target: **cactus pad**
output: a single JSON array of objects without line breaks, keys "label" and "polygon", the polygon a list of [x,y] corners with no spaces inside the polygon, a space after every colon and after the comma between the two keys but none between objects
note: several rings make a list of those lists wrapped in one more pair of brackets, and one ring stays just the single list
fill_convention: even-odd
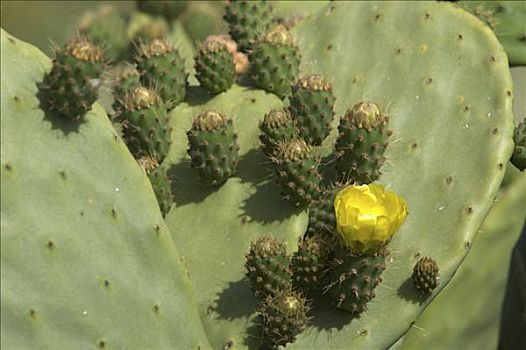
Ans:
[{"label": "cactus pad", "polygon": [[328,268],[327,265],[327,259],[328,247],[326,242],[319,236],[312,236],[304,239],[298,243],[298,251],[294,253],[291,262],[293,277],[293,284],[300,290],[307,291],[320,288],[325,280]]},{"label": "cactus pad", "polygon": [[514,136],[514,141],[515,145],[514,150],[511,161],[518,169],[522,171],[526,169],[526,118],[518,124],[515,129]]},{"label": "cactus pad", "polygon": [[63,133],[68,124],[59,116],[46,114],[38,107],[37,84],[52,65],[40,51],[2,31],[1,146],[1,262],[2,266],[1,279],[1,345],[2,349],[133,348],[157,348],[208,349],[209,345],[199,320],[189,280],[178,252],[157,208],[154,195],[147,178],[131,156],[121,139],[117,137],[102,107],[95,103],[77,132]]}]

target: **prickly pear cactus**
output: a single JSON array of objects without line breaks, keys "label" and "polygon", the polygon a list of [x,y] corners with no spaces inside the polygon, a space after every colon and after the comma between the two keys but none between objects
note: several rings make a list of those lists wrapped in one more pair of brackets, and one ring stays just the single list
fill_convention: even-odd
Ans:
[{"label": "prickly pear cactus", "polygon": [[[419,292],[413,286],[410,278],[417,254],[432,255],[440,266],[441,282],[433,293],[438,293],[447,283],[466,254],[504,175],[504,167],[512,152],[512,86],[505,53],[492,32],[475,17],[451,4],[430,2],[407,5],[402,3],[333,2],[295,26],[292,31],[302,54],[302,74],[322,74],[333,81],[336,115],[342,115],[347,108],[363,100],[375,101],[389,114],[393,141],[386,153],[387,161],[378,180],[407,199],[410,215],[389,246],[392,253],[387,259],[382,283],[376,288],[376,296],[367,306],[367,311],[354,318],[349,313],[335,310],[328,295],[316,297],[312,323],[289,348],[348,348],[350,338],[355,348],[385,348],[394,343],[410,326],[429,301],[419,304]],[[307,213],[282,200],[268,170],[271,166],[259,149],[258,126],[266,113],[284,106],[276,95],[234,84],[226,93],[211,98],[191,88],[187,100],[173,111],[174,140],[183,140],[193,118],[207,108],[214,108],[232,117],[235,129],[239,132],[240,159],[237,176],[229,179],[219,188],[204,188],[190,166],[186,142],[175,142],[167,159],[172,176],[177,204],[165,218],[181,251],[194,282],[201,318],[213,347],[257,348],[262,342],[255,317],[256,303],[244,274],[243,260],[252,240],[269,233],[286,243],[290,253],[295,249],[298,237],[304,234],[308,225]],[[336,137],[337,118],[333,123],[333,131],[322,145],[319,152],[329,154]],[[456,52],[445,56],[442,52]],[[399,322],[391,322],[395,315]]]},{"label": "prickly pear cactus", "polygon": [[524,17],[526,14],[526,2],[522,1],[461,1],[457,4],[472,13],[489,26],[495,33],[506,51],[511,65],[526,65],[526,35],[524,21]]},{"label": "prickly pear cactus", "polygon": [[1,237],[2,288],[1,293],[1,347],[6,349],[79,348],[209,348],[195,305],[190,282],[170,234],[159,212],[149,181],[113,129],[102,107],[96,103],[76,131],[57,113],[44,113],[39,107],[37,84],[51,67],[50,60],[35,48],[2,31],[1,142]]}]

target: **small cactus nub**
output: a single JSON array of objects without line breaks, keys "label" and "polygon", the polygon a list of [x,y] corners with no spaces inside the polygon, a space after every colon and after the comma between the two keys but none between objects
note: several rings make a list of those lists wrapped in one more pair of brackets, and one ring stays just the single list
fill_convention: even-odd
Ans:
[{"label": "small cactus nub", "polygon": [[429,257],[423,257],[418,260],[413,269],[412,279],[415,286],[422,294],[431,294],[434,289],[438,286],[439,279],[440,279],[438,266],[435,260]]}]

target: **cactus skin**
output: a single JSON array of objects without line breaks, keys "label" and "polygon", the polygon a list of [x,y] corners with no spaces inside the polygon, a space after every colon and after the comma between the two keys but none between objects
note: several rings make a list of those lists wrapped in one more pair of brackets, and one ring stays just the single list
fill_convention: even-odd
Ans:
[{"label": "cactus skin", "polygon": [[279,143],[290,141],[299,137],[296,125],[287,109],[276,109],[271,111],[265,115],[263,121],[259,124],[260,133],[259,138],[261,142],[261,147],[266,156],[271,158],[275,156]]},{"label": "cactus skin", "polygon": [[100,77],[106,65],[103,56],[103,50],[84,37],[77,37],[66,43],[64,48],[56,51],[52,69],[45,77],[42,86],[43,91],[47,96],[46,107],[50,110],[56,110],[71,120],[77,122],[81,120],[86,112],[92,109],[92,104],[98,99],[98,89],[100,85]]},{"label": "cactus skin", "polygon": [[298,250],[294,254],[291,260],[292,278],[293,284],[298,290],[307,291],[318,289],[325,281],[327,270],[327,265],[328,245],[320,236],[312,236],[304,239],[298,243]]},{"label": "cactus skin", "polygon": [[303,332],[308,324],[310,306],[304,296],[296,291],[290,290],[286,290],[274,296],[268,296],[258,307],[260,325],[262,332],[264,346],[272,349],[276,349],[280,346],[284,346],[289,343],[293,343],[297,338],[295,337]]},{"label": "cactus skin", "polygon": [[[95,103],[80,128],[80,133],[64,135],[53,128],[70,124],[59,115],[53,115],[59,125],[51,125],[38,104],[37,85],[52,66],[49,58],[36,48],[1,30],[1,63],[2,81],[1,98],[1,196],[1,218],[0,222],[1,246],[1,349],[8,349],[134,349],[211,349],[201,323],[190,279],[169,231],[161,216],[147,179],[120,138],[116,136],[107,115],[99,103]],[[139,328],[142,332],[129,332]]]},{"label": "cactus skin", "polygon": [[[382,182],[406,198],[412,217],[389,244],[396,265],[384,271],[386,286],[377,287],[377,296],[368,306],[368,311],[352,319],[348,313],[320,307],[312,310],[318,327],[312,327],[287,348],[293,349],[347,349],[351,338],[353,348],[386,349],[404,333],[426,306],[401,298],[396,289],[411,275],[415,254],[430,246],[437,261],[448,261],[441,269],[441,282],[449,280],[465,255],[465,242],[473,239],[493,199],[504,172],[499,167],[511,158],[512,145],[511,98],[506,94],[512,87],[505,55],[493,34],[475,18],[445,2],[397,3],[334,2],[293,28],[309,72],[315,72],[334,79],[337,115],[343,115],[348,105],[366,98],[386,107],[394,133],[393,142],[387,150],[389,161],[383,168]],[[250,317],[233,318],[220,308],[207,312],[209,305],[218,300],[238,314],[246,315],[254,306],[249,287],[242,288],[243,266],[239,262],[246,252],[248,243],[266,232],[275,233],[292,248],[307,224],[307,213],[296,209],[275,195],[276,190],[268,181],[265,161],[259,151],[258,124],[266,112],[283,106],[275,95],[235,85],[225,93],[206,99],[205,106],[180,104],[173,113],[177,118],[177,125],[190,127],[192,119],[204,108],[214,108],[235,117],[234,124],[239,133],[240,157],[239,176],[202,199],[193,194],[205,191],[193,172],[186,165],[186,148],[183,142],[174,142],[168,159],[173,166],[187,171],[174,186],[175,195],[186,194],[188,205],[178,205],[167,215],[167,223],[173,230],[177,245],[186,253],[185,260],[193,280],[203,322],[214,348],[223,348],[229,339],[237,347],[259,348],[260,344],[252,331],[254,325]],[[334,130],[319,150],[328,153],[335,134]],[[184,138],[184,127],[174,129],[174,139]],[[368,47],[375,57],[360,51],[359,47]],[[461,56],[439,54],[453,50]],[[485,182],[484,192],[474,179]],[[443,100],[453,100],[446,111]],[[212,250],[215,254],[200,254],[204,249]],[[469,103],[472,111],[465,112],[463,107]],[[496,62],[488,61],[490,53],[494,54]],[[421,44],[428,44],[428,50],[424,53]],[[239,216],[244,214],[250,217],[246,222]],[[468,215],[467,205],[472,204],[472,211]],[[409,290],[419,294],[409,283]],[[366,335],[359,336],[364,329],[368,331]],[[498,127],[496,136],[490,132]],[[435,249],[447,245],[447,250]]]},{"label": "cactus skin", "polygon": [[120,105],[117,120],[122,123],[125,142],[136,159],[146,156],[154,158],[160,163],[163,161],[167,154],[171,143],[171,135],[172,129],[169,123],[169,119],[166,108],[161,98],[155,90],[142,87],[138,87],[129,92],[119,103]]},{"label": "cactus skin", "polygon": [[250,280],[251,288],[256,296],[263,299],[268,296],[275,296],[281,291],[287,290],[291,285],[291,277],[290,262],[284,245],[272,236],[265,236],[251,243],[250,251],[246,256],[246,261],[245,265],[247,278]]},{"label": "cactus skin", "polygon": [[292,115],[296,121],[302,136],[308,144],[316,146],[320,145],[324,139],[328,136],[331,130],[331,124],[334,118],[334,108],[335,98],[332,92],[332,84],[327,81],[320,75],[308,75],[300,78],[292,88],[290,100],[290,110]]},{"label": "cactus skin", "polygon": [[158,202],[161,213],[164,218],[170,210],[173,203],[173,195],[171,191],[171,182],[167,174],[167,170],[165,166],[159,166],[154,169],[148,173],[148,175]]},{"label": "cactus skin", "polygon": [[215,94],[226,91],[232,86],[235,75],[235,65],[233,56],[229,51],[225,41],[216,37],[209,37],[201,46],[195,58],[196,77],[204,89],[213,94]]},{"label": "cactus skin", "polygon": [[298,47],[294,44],[292,36],[283,26],[279,25],[267,31],[261,39],[255,45],[253,50],[249,56],[249,61],[251,62],[250,75],[256,86],[269,92],[274,93],[281,98],[287,97],[291,90],[291,86],[298,76],[301,57]]},{"label": "cactus skin", "polygon": [[506,52],[511,66],[515,66],[526,65],[526,35],[524,27],[524,20],[526,13],[526,3],[523,1],[458,1],[458,5],[472,13],[488,25],[495,33]]},{"label": "cactus skin", "polygon": [[125,17],[110,5],[105,5],[95,12],[86,14],[80,21],[79,26],[80,33],[88,38],[95,44],[105,48],[105,53],[111,60],[119,60],[126,56],[128,48],[128,41],[126,31],[127,24]]},{"label": "cactus skin", "polygon": [[371,102],[360,102],[349,109],[341,120],[338,128],[339,136],[335,147],[337,156],[336,163],[336,168],[341,179],[347,181],[352,181],[362,184],[366,184],[376,181],[381,174],[380,168],[385,163],[386,159],[384,153],[389,144],[388,139],[392,132],[387,129],[388,116],[381,114],[377,106]]},{"label": "cactus skin", "polygon": [[233,124],[231,119],[212,109],[207,109],[198,115],[194,120],[191,128],[187,133],[189,144],[188,154],[190,155],[192,161],[191,165],[198,173],[203,182],[208,185],[214,185],[221,184],[236,173],[239,147],[237,144],[237,135],[234,130]]},{"label": "cactus skin", "polygon": [[185,65],[184,61],[179,54],[178,50],[174,49],[171,43],[166,40],[160,39],[155,39],[145,44],[141,44],[139,48],[139,55],[135,58],[140,72],[143,85],[156,87],[159,91],[162,98],[170,109],[174,107],[184,100],[186,92],[186,80]]},{"label": "cactus skin", "polygon": [[514,145],[515,143],[514,151],[512,156],[511,161],[519,170],[524,171],[526,168],[526,118],[516,126],[514,133]]},{"label": "cactus skin", "polygon": [[224,19],[229,25],[229,34],[238,44],[240,50],[246,52],[253,48],[253,46],[261,34],[262,34],[272,25],[273,19],[272,8],[268,2],[259,0],[255,1],[237,0],[232,0],[226,5]]},{"label": "cactus skin", "polygon": [[284,142],[279,144],[276,156],[274,159],[275,167],[276,181],[281,187],[283,198],[298,207],[302,207],[311,203],[317,196],[320,190],[320,186],[321,176],[318,171],[320,161],[319,157],[312,154],[312,147],[306,144],[304,140],[300,139],[296,139],[288,142]]},{"label": "cactus skin", "polygon": [[437,264],[435,260],[429,257],[423,257],[418,260],[413,269],[412,280],[415,287],[423,294],[431,294],[434,289],[438,286],[439,276],[439,269]]},{"label": "cactus skin", "polygon": [[383,281],[380,276],[386,267],[385,261],[390,252],[386,249],[382,249],[376,252],[365,255],[356,254],[341,245],[333,252],[334,258],[330,272],[330,278],[331,282],[327,287],[336,307],[346,310],[354,314],[358,314],[364,311],[368,302],[376,296],[375,288]]},{"label": "cactus skin", "polygon": [[154,0],[136,0],[138,10],[156,16],[163,16],[169,21],[171,21],[178,17],[185,9],[188,2],[186,1]]}]

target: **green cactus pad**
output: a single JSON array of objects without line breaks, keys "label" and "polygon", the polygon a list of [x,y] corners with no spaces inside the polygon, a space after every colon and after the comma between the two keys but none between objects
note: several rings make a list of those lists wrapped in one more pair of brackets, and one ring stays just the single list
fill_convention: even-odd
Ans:
[{"label": "green cactus pad", "polygon": [[162,98],[171,109],[184,100],[186,91],[186,82],[185,63],[178,52],[169,41],[162,39],[154,39],[145,44],[140,45],[138,55],[136,59],[141,76],[141,80],[145,86],[154,87],[158,89]]},{"label": "green cactus pad", "polygon": [[[440,265],[441,281],[435,294],[445,286],[462,260],[490,205],[504,174],[504,166],[512,153],[511,79],[504,54],[492,32],[472,16],[450,4],[429,2],[408,5],[399,3],[332,2],[318,13],[295,26],[293,31],[304,56],[303,74],[319,73],[333,80],[337,115],[342,115],[349,106],[364,100],[376,101],[390,117],[393,141],[386,153],[389,160],[379,180],[404,197],[408,203],[410,215],[390,244],[391,254],[375,299],[368,304],[368,311],[355,318],[332,307],[328,295],[315,301],[313,326],[307,329],[290,348],[347,348],[352,338],[353,347],[386,348],[397,340],[409,327],[426,305],[413,301],[420,296],[409,280],[417,253],[432,255]],[[251,241],[270,232],[286,244],[291,253],[307,226],[307,216],[279,198],[279,188],[272,185],[265,169],[269,166],[259,148],[258,125],[268,111],[284,107],[276,96],[234,84],[226,93],[210,98],[195,89],[190,90],[188,100],[172,111],[175,141],[167,159],[177,204],[166,217],[176,242],[183,252],[196,290],[200,313],[209,338],[216,349],[231,344],[237,348],[256,347],[260,345],[252,311],[255,306],[248,282],[244,278],[243,260]],[[239,131],[240,160],[238,174],[219,188],[204,188],[189,165],[184,132],[190,128],[192,119],[205,108],[214,108],[233,118],[235,129]],[[337,136],[334,130],[323,144],[330,146]],[[330,147],[321,147],[321,152],[331,153]],[[452,50],[459,55],[442,55]],[[439,250],[438,246],[447,246],[449,250]]]},{"label": "green cactus pad", "polygon": [[85,15],[79,22],[79,31],[97,45],[104,47],[106,56],[113,60],[119,60],[126,56],[128,48],[128,43],[126,31],[127,24],[125,16],[110,5],[102,6],[96,11]]},{"label": "green cactus pad", "polygon": [[[385,155],[388,160],[378,180],[403,197],[407,202],[410,213],[404,225],[389,244],[391,251],[383,277],[384,281],[377,289],[375,298],[367,305],[368,311],[353,319],[321,305],[314,310],[314,320],[319,319],[319,326],[304,333],[291,348],[346,348],[351,337],[355,348],[387,348],[404,333],[426,305],[419,303],[419,293],[412,285],[410,278],[416,255],[432,255],[440,266],[441,282],[435,293],[445,286],[463,259],[493,201],[512,150],[511,140],[513,128],[511,108],[513,96],[511,79],[505,53],[492,32],[476,18],[451,4],[430,2],[412,4],[361,2],[344,3],[334,2],[311,18],[297,25],[293,30],[303,56],[303,69],[334,79],[333,83],[337,114],[342,115],[349,106],[364,100],[375,101],[383,112],[390,116],[389,127],[393,130],[392,141]],[[328,139],[328,144],[337,136],[333,133]],[[442,52],[456,52],[445,57]],[[397,323],[390,322],[396,316]]]},{"label": "green cactus pad", "polygon": [[367,309],[367,305],[376,295],[376,288],[382,281],[381,275],[386,267],[386,259],[390,253],[387,249],[383,249],[377,252],[365,255],[361,255],[353,253],[343,246],[339,246],[333,253],[333,262],[330,263],[331,267],[330,272],[330,280],[325,289],[333,299],[333,304],[337,307],[345,310],[353,314],[358,314]]},{"label": "green cactus pad", "polygon": [[233,55],[229,52],[226,41],[216,37],[209,37],[200,47],[195,58],[196,77],[204,89],[213,94],[223,92],[232,86],[235,75],[235,67]]},{"label": "green cactus pad", "polygon": [[171,134],[172,130],[166,108],[158,93],[154,90],[143,87],[138,87],[128,92],[119,103],[120,105],[117,120],[122,124],[124,139],[134,157],[138,159],[145,156],[155,158],[159,163],[163,161],[167,154],[171,143]]},{"label": "green cactus pad", "polygon": [[290,264],[285,245],[272,236],[264,236],[251,244],[250,250],[246,256],[245,269],[246,267],[246,274],[251,283],[251,287],[255,295],[263,299],[268,296],[274,296],[291,287],[291,277]]},{"label": "green cactus pad", "polygon": [[164,218],[169,211],[173,203],[173,195],[171,191],[171,182],[167,175],[167,170],[165,166],[158,166],[153,170],[147,173],[148,175],[158,202],[160,210]]},{"label": "green cactus pad", "polygon": [[228,118],[224,115],[212,109],[206,109],[195,118],[193,122],[192,127],[187,133],[189,144],[188,153],[192,160],[192,166],[198,173],[203,182],[208,185],[217,185],[223,183],[236,173],[237,169],[239,147],[236,142],[237,136],[234,129],[232,120]]},{"label": "green cactus pad", "polygon": [[274,296],[268,296],[267,299],[260,303],[258,310],[260,317],[260,325],[262,332],[263,343],[272,349],[292,343],[295,341],[297,335],[304,331],[309,321],[308,315],[310,307],[305,297],[301,294],[292,290],[286,290]]},{"label": "green cactus pad", "polygon": [[225,7],[225,12],[224,19],[229,25],[229,33],[234,40],[238,43],[240,50],[247,51],[252,48],[254,44],[262,33],[271,26],[273,21],[272,7],[264,0],[251,1],[241,0],[232,0]]},{"label": "green cactus pad", "polygon": [[292,256],[291,265],[293,276],[293,283],[299,290],[308,291],[320,288],[325,281],[325,278],[328,270],[327,263],[328,245],[320,236],[312,236],[304,239],[298,243],[298,251]]},{"label": "green cactus pad", "polygon": [[334,117],[334,107],[335,99],[332,90],[332,84],[319,75],[309,75],[300,78],[292,88],[290,100],[290,110],[292,115],[296,121],[302,136],[308,144],[319,146],[325,138],[329,135]]},{"label": "green cactus pad", "polygon": [[292,36],[283,26],[280,25],[268,30],[258,41],[249,56],[251,64],[250,71],[250,75],[256,86],[269,92],[275,93],[281,98],[287,97],[291,90],[291,86],[298,77],[301,57],[298,47],[294,43]]},{"label": "green cactus pad", "polygon": [[432,292],[437,286],[439,282],[439,269],[437,264],[435,260],[429,257],[421,257],[416,263],[413,269],[412,279],[414,285],[421,293],[426,294],[431,294]]},{"label": "green cactus pad", "polygon": [[360,102],[348,110],[341,119],[338,129],[339,135],[335,146],[336,158],[336,167],[338,174],[340,180],[354,182],[360,184],[367,184],[376,181],[381,174],[380,168],[386,161],[384,154],[389,143],[388,138],[392,132],[387,129],[388,116],[381,114],[377,106],[371,102]]},{"label": "green cactus pad", "polygon": [[512,156],[511,161],[519,170],[524,171],[526,168],[526,118],[518,124],[515,129],[514,136],[514,145],[515,143],[514,151]]},{"label": "green cactus pad", "polygon": [[66,117],[73,121],[80,121],[86,112],[90,110],[92,105],[98,99],[98,89],[101,85],[100,78],[105,66],[102,49],[94,44],[86,38],[79,36],[67,42],[63,49],[57,49],[55,53],[55,57],[51,71],[45,77],[41,89],[45,96],[44,107],[50,110],[58,111]]},{"label": "green cactus pad", "polygon": [[51,67],[51,62],[40,51],[2,31],[1,146],[1,283],[1,349],[90,349],[103,348],[208,349],[209,345],[199,320],[189,279],[167,228],[159,212],[148,180],[114,131],[102,107],[96,103],[78,131],[65,134],[68,124],[55,114],[46,114],[38,107],[37,84]]},{"label": "green cactus pad", "polygon": [[320,190],[320,186],[321,176],[318,171],[320,160],[318,156],[314,154],[311,146],[307,145],[303,139],[295,139],[290,141],[280,143],[276,152],[276,157],[272,160],[275,164],[275,173],[276,181],[281,187],[283,198],[298,207],[303,207],[308,205],[317,198]]},{"label": "green cactus pad", "polygon": [[[419,317],[399,343],[397,349],[401,350],[420,349],[440,350],[457,348],[472,349],[498,348],[500,321],[502,313],[502,303],[505,297],[508,274],[513,248],[521,234],[526,218],[526,176],[520,175],[499,192],[498,201],[494,204],[484,222],[470,252],[447,287],[440,293]],[[513,349],[513,341],[519,338],[505,337],[500,340],[510,341],[509,346],[504,348]],[[473,290],[478,294],[473,297]]]},{"label": "green cactus pad", "polygon": [[526,34],[524,20],[526,13],[526,2],[522,1],[461,1],[457,4],[472,13],[489,26],[495,33],[506,51],[510,65],[526,65]]}]

